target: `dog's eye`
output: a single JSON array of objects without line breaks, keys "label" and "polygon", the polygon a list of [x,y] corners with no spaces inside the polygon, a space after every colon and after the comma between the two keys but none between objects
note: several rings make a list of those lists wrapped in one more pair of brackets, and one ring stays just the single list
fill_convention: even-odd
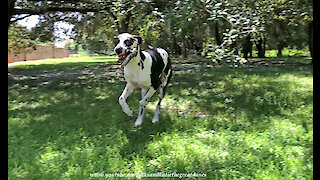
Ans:
[{"label": "dog's eye", "polygon": [[134,43],[130,40],[126,40],[125,39],[124,44],[129,47],[130,46]]}]

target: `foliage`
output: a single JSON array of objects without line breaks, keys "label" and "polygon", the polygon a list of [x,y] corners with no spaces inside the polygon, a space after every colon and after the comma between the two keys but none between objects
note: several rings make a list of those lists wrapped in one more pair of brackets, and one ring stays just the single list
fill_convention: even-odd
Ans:
[{"label": "foliage", "polygon": [[12,53],[13,52],[17,53],[20,50],[28,47],[31,45],[30,38],[30,34],[25,27],[15,24],[9,29],[8,34],[8,52]]},{"label": "foliage", "polygon": [[65,47],[67,47],[69,51],[76,52],[78,52],[79,48],[79,44],[75,42],[72,40],[67,40]]},{"label": "foliage", "polygon": [[213,45],[212,42],[207,45],[210,52],[205,52],[208,58],[213,59],[214,62],[218,61],[233,63],[244,63],[247,61],[239,56],[239,49],[238,44],[240,40],[248,36],[254,37],[258,38],[260,33],[264,33],[264,28],[262,27],[262,23],[259,19],[259,11],[254,8],[255,4],[248,4],[241,2],[236,2],[223,1],[218,3],[214,2],[208,2],[205,6],[210,14],[208,21],[214,24],[226,24],[227,26],[223,35],[223,42],[220,44]]},{"label": "foliage", "polygon": [[41,42],[54,42],[56,38],[55,39],[54,32],[54,26],[55,18],[49,15],[45,15],[45,16],[39,18],[40,22],[34,27],[30,30],[30,39],[32,40],[36,39]]},{"label": "foliage", "polygon": [[266,28],[268,32],[269,40],[268,45],[270,49],[279,49],[281,50],[285,47],[296,47],[300,49],[305,47],[309,43],[305,40],[308,39],[308,25],[313,19],[312,12],[313,14],[312,1],[290,1],[282,2],[281,1],[272,4],[264,3],[262,11],[263,14],[267,14],[270,16],[263,16],[266,20]]},{"label": "foliage", "polygon": [[[247,44],[251,41],[259,41],[259,39],[267,33],[269,41],[267,45],[271,49],[279,49],[279,51],[288,46],[301,48],[306,46],[308,37],[306,29],[307,22],[301,20],[299,14],[303,15],[304,20],[312,20],[312,5],[306,1],[301,8],[297,4],[301,5],[300,1],[287,1],[283,2],[279,1],[239,1],[235,2],[229,1],[213,2],[209,1],[205,6],[211,14],[208,20],[218,24],[228,24],[223,35],[223,41],[221,45],[217,45],[212,43],[206,44],[207,47],[204,52],[208,58],[211,58],[215,61],[222,61],[226,62],[230,61],[237,62],[242,59],[238,56],[239,52],[239,43]],[[246,39],[246,37],[250,37],[249,41],[240,42]]]},{"label": "foliage", "polygon": [[62,1],[41,1],[17,0],[13,11],[13,16],[16,20],[20,18],[22,12],[30,15],[39,13],[41,21],[33,31],[34,39],[50,39],[54,28],[53,23],[59,21],[66,21],[75,25],[73,29],[77,43],[82,45],[84,49],[94,52],[100,51],[104,53],[111,50],[113,45],[112,41],[113,37],[120,33],[127,32],[142,35],[150,45],[164,47],[173,55],[186,57],[191,54],[203,55],[213,61],[237,63],[244,62],[242,58],[247,58],[247,54],[252,52],[254,48],[258,51],[258,57],[264,57],[266,49],[277,49],[280,56],[283,48],[289,47],[302,49],[308,46],[312,50],[312,39],[313,1],[305,0],[292,0],[284,1],[280,0],[262,1],[247,0],[243,1],[233,0],[219,0],[215,1],[195,0],[183,0],[175,1],[171,0],[157,1],[128,0],[118,1],[109,0],[77,1],[70,0]]},{"label": "foliage", "polygon": [[[198,172],[206,173],[208,179],[313,179],[313,87],[312,66],[277,66],[233,69],[222,66],[213,69],[190,64],[175,65],[175,73],[163,102],[163,110],[158,124],[152,124],[151,120],[156,104],[156,96],[152,99],[141,127],[133,127],[135,118],[126,117],[117,103],[119,96],[125,85],[118,74],[123,72],[115,66],[107,64],[106,57],[98,58],[91,58],[69,59],[42,60],[42,64],[36,61],[9,67],[8,84],[8,179],[89,179],[91,173],[179,173]],[[136,91],[127,101],[137,114],[140,92]],[[117,61],[113,56],[111,61]]]}]

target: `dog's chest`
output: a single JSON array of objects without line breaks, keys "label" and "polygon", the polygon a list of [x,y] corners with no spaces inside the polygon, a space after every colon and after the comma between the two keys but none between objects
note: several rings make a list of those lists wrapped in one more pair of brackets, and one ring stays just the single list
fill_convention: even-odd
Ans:
[{"label": "dog's chest", "polygon": [[148,59],[146,59],[142,62],[140,62],[140,59],[132,59],[132,60],[124,69],[124,77],[127,82],[129,82],[135,86],[138,87],[146,89],[150,88],[151,84],[151,80],[150,76],[151,72],[151,64]]}]

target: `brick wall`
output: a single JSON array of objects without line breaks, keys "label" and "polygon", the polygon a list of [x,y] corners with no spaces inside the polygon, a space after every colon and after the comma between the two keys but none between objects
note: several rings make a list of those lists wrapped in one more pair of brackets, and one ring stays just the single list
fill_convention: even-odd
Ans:
[{"label": "brick wall", "polygon": [[19,53],[8,53],[8,63],[16,62],[21,61],[33,60],[37,60],[49,58],[60,58],[69,57],[69,55],[68,48],[59,48],[54,46],[54,44],[50,44],[52,45],[35,45],[35,47],[33,48],[21,49]]}]

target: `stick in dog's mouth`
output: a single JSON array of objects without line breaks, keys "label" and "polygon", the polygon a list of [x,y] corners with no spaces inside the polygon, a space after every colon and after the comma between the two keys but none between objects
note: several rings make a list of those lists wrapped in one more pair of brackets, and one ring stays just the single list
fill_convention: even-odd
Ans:
[{"label": "stick in dog's mouth", "polygon": [[119,60],[121,63],[121,68],[123,68],[128,64],[131,59],[137,55],[137,51],[132,51],[134,52],[120,53],[119,56]]}]

